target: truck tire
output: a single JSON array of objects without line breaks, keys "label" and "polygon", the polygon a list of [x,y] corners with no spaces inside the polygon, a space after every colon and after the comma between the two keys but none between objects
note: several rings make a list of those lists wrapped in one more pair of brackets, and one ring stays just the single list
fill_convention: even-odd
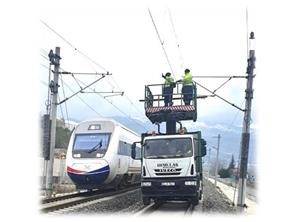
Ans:
[{"label": "truck tire", "polygon": [[155,204],[159,205],[163,203],[165,201],[163,200],[158,198],[154,200]]},{"label": "truck tire", "polygon": [[199,200],[202,200],[203,190],[203,182],[201,182],[200,185],[201,188],[199,194]]},{"label": "truck tire", "polygon": [[199,204],[199,199],[197,194],[196,196],[191,199],[191,202],[193,206],[195,206]]},{"label": "truck tire", "polygon": [[142,199],[143,203],[145,206],[150,204],[151,201],[149,197],[143,197]]}]

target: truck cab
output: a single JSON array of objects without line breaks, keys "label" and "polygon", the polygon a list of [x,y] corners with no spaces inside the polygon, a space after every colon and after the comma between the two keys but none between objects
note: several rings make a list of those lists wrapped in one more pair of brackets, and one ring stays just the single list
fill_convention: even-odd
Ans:
[{"label": "truck cab", "polygon": [[[170,135],[143,134],[141,143],[142,145],[141,156],[142,166],[141,185],[142,197],[144,205],[148,205],[152,199],[156,202],[167,200],[189,200],[193,205],[197,205],[202,196],[202,158],[206,153],[205,143],[201,136],[201,132]],[[136,145],[132,146],[132,158],[135,158],[135,149]]]}]

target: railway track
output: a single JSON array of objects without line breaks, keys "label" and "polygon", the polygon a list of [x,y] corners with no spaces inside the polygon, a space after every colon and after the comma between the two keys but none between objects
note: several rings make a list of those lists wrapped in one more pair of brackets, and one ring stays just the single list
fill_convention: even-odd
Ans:
[{"label": "railway track", "polygon": [[109,197],[137,189],[139,189],[139,185],[134,185],[127,188],[119,190],[114,190],[94,191],[81,193],[77,193],[69,195],[42,200],[41,212],[46,213],[52,212],[71,207],[76,206],[90,202],[104,198]]},{"label": "railway track", "polygon": [[145,207],[136,214],[136,215],[140,216],[141,215],[158,214],[158,213],[162,214],[163,213],[177,214],[179,215],[183,213],[185,215],[191,215],[195,212],[201,212],[202,210],[202,202],[200,202],[198,206],[194,206],[190,203],[186,201],[168,201],[170,202],[157,203],[153,203]]},{"label": "railway track", "polygon": [[90,191],[78,192],[70,194],[68,194],[56,197],[42,199],[41,202],[41,204],[46,204],[58,201],[60,201],[73,198],[77,197],[88,196],[96,194],[99,194],[105,191],[99,190],[96,191]]}]

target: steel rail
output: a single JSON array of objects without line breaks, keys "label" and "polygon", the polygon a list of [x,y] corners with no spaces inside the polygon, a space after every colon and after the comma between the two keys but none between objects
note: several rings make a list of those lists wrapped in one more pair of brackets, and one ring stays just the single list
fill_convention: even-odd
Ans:
[{"label": "steel rail", "polygon": [[[58,203],[50,205],[50,203],[49,202],[49,206],[43,206],[42,205],[41,210],[43,213],[47,213],[63,209],[71,207],[77,205],[92,201],[94,200],[112,196],[115,195],[127,192],[132,190],[139,189],[139,184],[135,185],[134,185],[122,190],[118,190],[114,191],[104,192],[98,194],[82,197],[84,196],[78,197],[80,196],[76,197],[69,198],[69,201],[65,201],[61,202],[59,201],[55,201]],[[75,200],[70,200],[73,199]],[[42,204],[45,205],[47,204]]]}]

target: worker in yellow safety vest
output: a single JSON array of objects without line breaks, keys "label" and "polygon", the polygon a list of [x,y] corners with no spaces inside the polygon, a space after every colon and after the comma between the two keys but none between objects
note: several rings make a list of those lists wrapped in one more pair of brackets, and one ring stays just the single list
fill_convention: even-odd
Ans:
[{"label": "worker in yellow safety vest", "polygon": [[164,77],[163,73],[162,76],[165,80],[165,82],[163,88],[163,92],[164,102],[165,106],[172,106],[173,104],[172,99],[173,89],[175,86],[175,82],[173,77],[171,77],[171,73],[166,73]]},{"label": "worker in yellow safety vest", "polygon": [[183,77],[183,81],[182,79],[183,85],[182,92],[183,96],[183,100],[185,104],[186,105],[190,105],[193,95],[193,85],[192,74],[191,74],[189,69],[185,69],[185,75]]}]

